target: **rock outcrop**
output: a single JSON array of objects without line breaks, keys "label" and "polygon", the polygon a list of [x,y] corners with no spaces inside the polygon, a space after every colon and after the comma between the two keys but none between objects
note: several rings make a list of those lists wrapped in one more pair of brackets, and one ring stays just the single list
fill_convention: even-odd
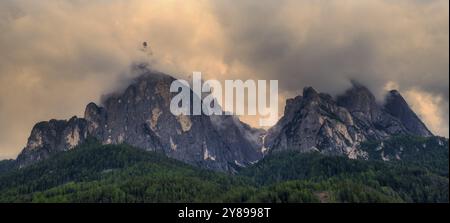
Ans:
[{"label": "rock outcrop", "polygon": [[88,136],[88,124],[86,120],[81,118],[73,117],[69,120],[51,120],[47,122],[40,122],[34,126],[31,133],[26,146],[18,156],[17,161],[20,167],[42,160],[57,152],[70,150],[86,140]]},{"label": "rock outcrop", "polygon": [[316,151],[326,154],[335,155],[344,155],[350,158],[367,158],[367,154],[359,149],[359,145],[366,140],[383,140],[395,135],[403,135],[432,136],[432,134],[409,107],[397,91],[392,91],[388,94],[385,104],[378,103],[372,93],[365,87],[357,83],[353,83],[353,87],[335,99],[329,95],[317,92],[311,87],[304,88],[303,95],[287,101],[284,115],[276,125],[270,129],[264,139],[264,148],[273,152],[285,150],[297,150],[301,152]]}]

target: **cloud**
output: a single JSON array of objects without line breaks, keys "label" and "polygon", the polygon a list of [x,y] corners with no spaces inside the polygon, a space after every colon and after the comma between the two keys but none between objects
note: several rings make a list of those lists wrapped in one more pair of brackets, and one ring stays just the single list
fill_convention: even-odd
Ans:
[{"label": "cloud", "polygon": [[[284,1],[275,3],[269,0],[261,2],[246,1],[242,4],[235,4],[228,1],[219,1],[215,8],[229,40],[228,54],[229,64],[241,63],[258,70],[258,74],[281,78],[284,89],[295,90],[300,85],[313,85],[328,91],[335,85],[339,92],[348,86],[344,77],[360,79],[367,84],[374,83],[373,90],[380,90],[386,81],[392,79],[404,85],[416,85],[426,83],[431,91],[437,83],[441,83],[440,93],[449,91],[443,80],[448,80],[448,1],[432,1],[427,4],[410,1],[353,1],[349,0],[337,1]],[[439,81],[431,80],[427,77],[438,78]]]},{"label": "cloud", "polygon": [[416,89],[412,89],[405,92],[405,97],[414,111],[415,111],[427,126],[435,133],[441,135],[448,136],[449,134],[448,122],[449,122],[448,116],[449,110],[449,106],[448,101],[446,101],[441,97]]},{"label": "cloud", "polygon": [[[185,77],[195,71],[202,71],[204,78],[227,79],[279,79],[281,96],[290,97],[298,94],[304,86],[311,85],[325,92],[338,93],[349,86],[348,79],[353,78],[367,85],[379,94],[388,81],[395,82],[405,92],[418,88],[417,94],[423,97],[440,98],[432,103],[445,123],[433,125],[434,131],[448,136],[448,76],[449,70],[448,31],[448,1],[409,1],[341,0],[331,1],[301,0],[262,1],[250,0],[235,2],[220,0],[179,1],[171,0],[49,1],[5,0],[0,2],[0,140],[0,156],[14,157],[24,145],[31,129],[36,122],[53,118],[66,119],[73,115],[81,116],[87,103],[91,101],[99,102],[101,95],[116,89],[133,74],[129,72],[130,65],[137,61],[148,61],[153,68],[180,77]],[[148,42],[154,53],[150,58],[139,50],[144,40]],[[430,111],[421,108],[429,105],[417,106],[423,118],[429,120]],[[412,94],[406,98],[414,106],[419,96]]]},{"label": "cloud", "polygon": [[[229,1],[216,1],[214,9],[227,37],[225,58],[230,71],[241,75],[247,73],[249,77],[256,76],[263,79],[279,79],[281,89],[291,96],[301,93],[302,86],[313,86],[321,91],[336,94],[343,92],[350,85],[349,80],[353,79],[368,86],[380,100],[384,97],[386,83],[395,82],[399,88],[407,92],[420,88],[418,93],[442,100],[437,106],[441,120],[448,120],[431,126],[435,133],[448,136],[448,132],[449,70],[449,1],[415,1],[351,0],[325,1],[305,0],[301,1],[289,0],[276,1],[263,0],[261,1],[242,1],[239,5]],[[429,121],[435,114],[419,108],[420,115]],[[412,96],[407,98],[413,105],[418,100]]]}]

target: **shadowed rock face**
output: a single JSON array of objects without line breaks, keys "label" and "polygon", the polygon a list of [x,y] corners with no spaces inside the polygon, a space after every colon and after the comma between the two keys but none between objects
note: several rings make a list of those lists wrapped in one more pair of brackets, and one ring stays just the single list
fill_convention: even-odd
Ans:
[{"label": "shadowed rock face", "polygon": [[388,93],[386,97],[386,101],[384,107],[387,112],[393,116],[399,119],[405,127],[411,134],[425,136],[431,136],[433,135],[428,129],[425,125],[411,109],[407,103],[398,91],[393,90]]},{"label": "shadowed rock face", "polygon": [[394,135],[407,135],[432,136],[432,134],[408,106],[398,92],[390,92],[384,106],[377,103],[372,93],[364,86],[354,83],[352,88],[342,95],[334,99],[329,95],[317,92],[311,87],[304,88],[303,95],[287,101],[284,115],[277,124],[269,130],[264,142],[264,147],[274,152],[284,150],[297,150],[301,152],[318,151],[325,154],[338,155],[345,155],[351,158],[367,158],[367,154],[357,148],[361,142],[368,140],[382,140]]},{"label": "shadowed rock face", "polygon": [[363,131],[365,136],[369,139],[376,140],[384,139],[392,135],[411,134],[405,127],[399,119],[386,112],[383,106],[378,104],[373,94],[365,87],[357,83],[353,83],[353,87],[340,96],[338,96],[336,100],[338,105],[348,110],[353,117],[356,125]]},{"label": "shadowed rock face", "polygon": [[[195,116],[174,116],[170,111],[170,101],[177,93],[170,93],[170,85],[175,79],[170,76],[160,73],[147,71],[136,79],[123,93],[110,95],[103,103],[103,107],[91,103],[87,105],[84,119],[73,118],[71,126],[64,121],[54,121],[49,124],[38,124],[32,132],[28,144],[19,157],[22,166],[47,157],[53,152],[67,150],[72,144],[77,145],[83,142],[87,136],[94,137],[105,144],[115,144],[126,143],[150,151],[159,151],[170,157],[195,165],[212,169],[227,171],[232,171],[236,165],[245,165],[258,160],[263,156],[260,150],[261,144],[259,140],[263,131],[253,129],[241,122],[236,117],[226,116],[219,116],[211,117],[203,115]],[[66,134],[73,134],[69,131],[77,128],[82,130],[83,137],[70,141],[66,140]],[[42,135],[45,143],[35,144]],[[195,95],[191,91],[191,100]]]}]

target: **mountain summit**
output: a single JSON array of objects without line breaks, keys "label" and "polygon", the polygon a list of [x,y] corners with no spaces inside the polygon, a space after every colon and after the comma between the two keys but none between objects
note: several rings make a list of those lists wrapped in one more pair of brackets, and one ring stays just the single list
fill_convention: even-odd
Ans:
[{"label": "mountain summit", "polygon": [[[302,96],[287,100],[284,115],[275,126],[266,131],[252,128],[234,116],[187,116],[183,115],[175,116],[170,112],[170,103],[175,94],[170,92],[170,85],[175,79],[169,75],[144,69],[142,75],[137,78],[122,92],[109,95],[100,106],[94,103],[87,104],[83,118],[74,117],[69,120],[52,120],[35,124],[26,146],[17,158],[18,165],[22,167],[47,158],[58,152],[70,150],[83,143],[89,138],[95,138],[103,144],[128,144],[149,151],[156,151],[181,161],[204,168],[232,172],[238,167],[246,166],[260,160],[264,154],[286,150],[291,150],[303,152],[314,151],[330,155],[342,155],[352,158],[368,159],[368,154],[359,148],[362,143],[368,140],[384,140],[397,135],[432,136],[432,134],[412,110],[397,91],[388,92],[385,105],[377,103],[373,94],[364,86],[354,83],[352,88],[336,98],[324,93],[320,93],[311,87],[305,88]],[[192,97],[197,97],[191,90]]]}]

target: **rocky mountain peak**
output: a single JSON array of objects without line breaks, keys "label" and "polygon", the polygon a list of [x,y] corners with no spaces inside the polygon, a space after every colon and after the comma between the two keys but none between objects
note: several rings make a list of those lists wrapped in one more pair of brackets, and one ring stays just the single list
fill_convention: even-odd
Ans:
[{"label": "rocky mountain peak", "polygon": [[[91,102],[86,106],[84,118],[73,118],[68,121],[63,120],[46,122],[36,125],[29,139],[29,143],[22,152],[18,160],[22,166],[44,159],[54,153],[70,149],[84,142],[87,137],[94,137],[104,144],[117,144],[124,143],[150,151],[159,151],[170,157],[195,165],[212,169],[227,171],[232,171],[235,166],[245,166],[262,158],[260,137],[265,131],[254,129],[240,122],[237,117],[225,116],[211,117],[203,115],[195,116],[173,115],[170,110],[170,103],[175,94],[170,92],[170,85],[175,79],[169,75],[140,68],[143,73],[132,81],[126,89],[109,95],[104,98],[101,106]],[[197,96],[191,90],[191,98]]]},{"label": "rocky mountain peak", "polygon": [[382,140],[397,135],[409,135],[432,136],[403,99],[398,91],[391,91],[385,105],[378,104],[375,97],[368,88],[356,82],[352,82],[352,87],[335,99],[327,94],[319,93],[310,87],[306,87],[303,92],[303,96],[299,96],[294,99],[288,99],[284,115],[277,124],[269,130],[264,142],[266,148],[274,152],[282,150],[297,150],[302,152],[311,151],[318,151],[325,154],[345,155],[351,158],[364,158],[368,155],[358,149],[360,144],[367,140]]},{"label": "rocky mountain peak", "polygon": [[338,96],[336,101],[339,106],[344,107],[351,112],[357,115],[363,119],[367,119],[367,121],[372,121],[378,115],[379,111],[379,107],[376,101],[375,97],[370,90],[366,87],[357,82],[352,81],[352,87],[346,91],[343,95]]},{"label": "rocky mountain peak", "polygon": [[318,92],[312,87],[305,87],[303,90],[303,97],[305,98],[312,99],[318,97]]},{"label": "rocky mountain peak", "polygon": [[399,119],[408,131],[415,135],[428,136],[434,135],[428,129],[425,125],[420,119],[412,110],[400,93],[396,90],[390,90],[386,96],[385,101],[384,107],[387,112],[391,115]]}]

